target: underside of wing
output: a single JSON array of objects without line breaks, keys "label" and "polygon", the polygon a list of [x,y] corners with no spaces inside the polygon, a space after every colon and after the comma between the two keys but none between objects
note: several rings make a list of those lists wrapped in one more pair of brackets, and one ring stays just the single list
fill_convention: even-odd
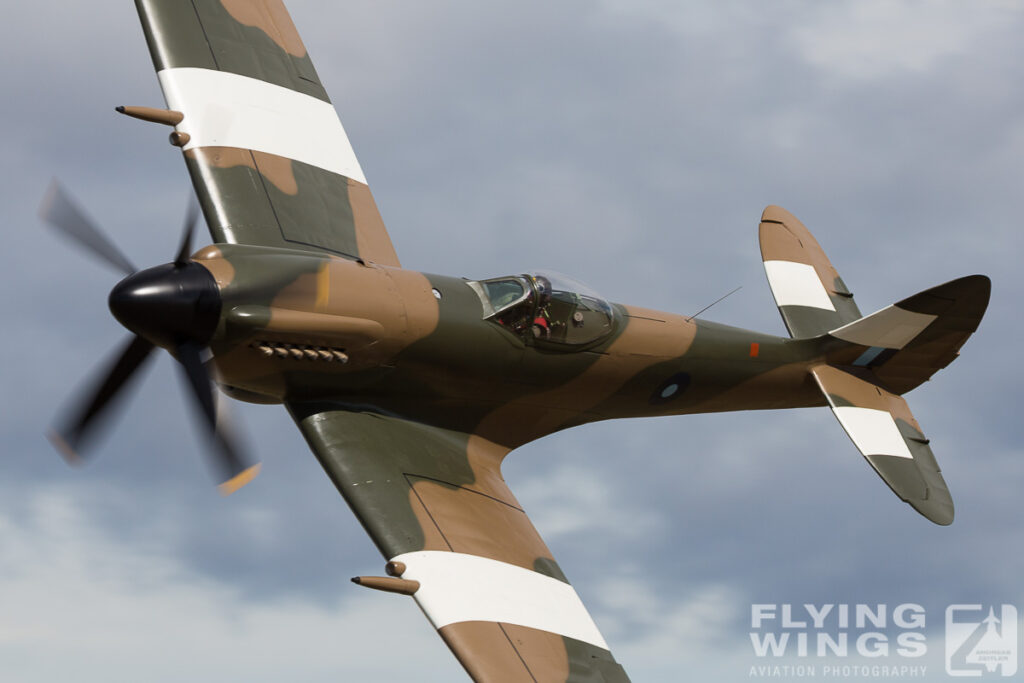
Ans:
[{"label": "underside of wing", "polygon": [[416,582],[414,599],[475,681],[628,681],[583,604],[501,476],[499,464],[509,449],[473,435],[439,428],[394,417],[324,405],[291,403],[289,408],[308,443],[381,552],[405,581]]},{"label": "underside of wing", "polygon": [[365,178],[340,121],[322,85],[282,0],[135,0],[168,108],[185,115],[175,127],[214,241],[310,250],[397,266],[398,260]]}]

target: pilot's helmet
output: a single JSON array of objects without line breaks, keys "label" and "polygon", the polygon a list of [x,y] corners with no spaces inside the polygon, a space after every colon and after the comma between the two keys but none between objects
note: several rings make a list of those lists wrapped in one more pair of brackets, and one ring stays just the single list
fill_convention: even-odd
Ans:
[{"label": "pilot's helmet", "polygon": [[546,277],[542,275],[534,277],[534,284],[537,292],[539,305],[543,306],[551,300],[552,292],[552,285],[550,280]]}]

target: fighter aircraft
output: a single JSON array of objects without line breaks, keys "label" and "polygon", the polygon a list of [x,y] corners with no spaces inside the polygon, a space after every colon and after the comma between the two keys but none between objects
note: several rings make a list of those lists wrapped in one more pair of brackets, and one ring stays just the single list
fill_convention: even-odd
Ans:
[{"label": "fighter aircraft", "polygon": [[56,184],[41,210],[45,219],[125,275],[108,296],[110,311],[133,335],[56,429],[52,439],[69,458],[85,452],[123,388],[159,347],[179,362],[207,429],[225,493],[244,485],[258,471],[218,416],[212,385],[238,400],[285,405],[311,449],[385,558],[385,576],[354,578],[362,586],[412,596],[472,678],[478,681],[628,681],[592,618],[501,475],[502,460],[515,448],[556,431],[602,419],[828,405],[863,457],[897,495],[932,522],[952,523],[953,502],[923,431],[902,397],[955,359],[987,308],[991,282],[982,275],[964,276],[862,317],[851,292],[808,229],[789,212],[771,205],[761,215],[759,243],[768,280],[790,338],[608,301],[563,275],[536,271],[474,280],[403,270],[350,142],[281,0],[135,0],[167,107],[118,107],[122,114],[171,127],[170,142],[180,148],[213,242],[192,253],[196,211],[189,214],[174,261],[138,271]]}]

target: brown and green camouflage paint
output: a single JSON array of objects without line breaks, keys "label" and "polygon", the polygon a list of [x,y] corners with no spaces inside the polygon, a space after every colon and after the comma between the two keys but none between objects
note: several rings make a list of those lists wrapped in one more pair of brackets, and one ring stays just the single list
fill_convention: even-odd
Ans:
[{"label": "brown and green camouflage paint", "polygon": [[[226,385],[286,403],[317,456],[386,558],[419,550],[447,550],[484,556],[566,580],[551,554],[500,476],[500,462],[512,448],[560,429],[597,420],[629,416],[674,414],[731,408],[738,404],[751,408],[823,403],[821,393],[806,381],[812,345],[636,307],[616,306],[614,331],[606,340],[586,350],[542,348],[484,318],[480,300],[464,280],[363,264],[318,254],[221,244],[198,252],[194,259],[211,270],[223,291],[224,321],[212,345],[220,379]],[[257,341],[346,347],[352,360],[346,365],[264,356],[252,345]],[[562,637],[535,633],[526,640],[535,650],[553,638],[562,643],[571,671],[617,670],[611,656],[597,657],[592,646],[576,643],[571,657]],[[374,322],[381,336],[360,348],[350,348],[344,334],[322,323],[323,317]],[[676,377],[681,387],[670,397],[661,396],[665,383]],[[471,627],[449,627],[441,634],[452,644],[458,634]],[[753,343],[759,344],[757,358],[750,357]]]},{"label": "brown and green camouflage paint", "polygon": [[848,368],[844,370],[822,364],[812,370],[822,389],[828,396],[831,404],[838,407],[853,407],[886,412],[891,415],[913,458],[869,453],[863,454],[870,464],[896,495],[934,522],[945,525],[952,522],[954,513],[952,498],[927,439],[903,398],[888,391],[873,374],[863,368]]},{"label": "brown and green camouflage paint", "polygon": [[[616,305],[613,334],[592,348],[554,351],[484,319],[480,300],[464,280],[370,265],[312,253],[223,244],[197,253],[195,259],[215,275],[225,300],[224,324],[213,346],[222,383],[286,403],[307,440],[386,558],[419,550],[449,550],[490,557],[566,580],[538,534],[500,476],[500,462],[512,448],[552,432],[583,423],[621,417],[825,405],[811,372],[829,373],[828,358],[858,356],[866,347],[830,338],[793,340],[632,306]],[[251,346],[254,340],[348,347],[351,363],[320,366],[304,360],[264,358]],[[363,339],[363,348],[350,348],[345,326],[360,320],[374,324],[379,338]],[[902,432],[923,437],[901,398],[890,394],[888,400]],[[324,317],[345,321],[337,328],[323,324]],[[447,628],[449,642],[464,629]],[[921,463],[935,463],[928,450]],[[855,402],[838,393],[832,399]]]},{"label": "brown and green camouflage paint", "polygon": [[398,266],[399,262],[369,188],[365,184],[307,164],[267,153],[223,147],[192,148],[184,153],[187,166],[200,195],[214,239],[219,242],[251,244],[320,251],[354,259],[360,258],[384,265]]},{"label": "brown and green camouflage paint", "polygon": [[877,378],[896,394],[905,394],[929,379],[937,371],[947,366],[958,357],[960,348],[977,329],[987,307],[991,293],[991,282],[986,276],[972,275],[943,284],[897,302],[895,306],[909,311],[938,316],[936,320],[903,348],[881,356],[869,366]]},{"label": "brown and green camouflage paint", "polygon": [[[399,261],[367,184],[302,162],[258,151],[220,147],[199,147],[183,153],[214,241],[314,250],[398,267]],[[187,67],[211,69],[257,79],[330,102],[283,3],[278,0],[193,0],[185,3],[166,0],[136,0],[156,70]]]},{"label": "brown and green camouflage paint", "polygon": [[284,5],[280,0],[135,0],[156,72],[171,68],[191,67],[217,70],[257,79],[309,95],[325,102],[330,101]]},{"label": "brown and green camouflage paint", "polygon": [[[606,650],[572,639],[518,625],[489,622],[463,622],[443,627],[438,631],[474,680],[510,682],[567,681],[568,683],[629,681],[625,672]],[[460,655],[461,653],[488,652],[497,656],[483,658]]]},{"label": "brown and green camouflage paint", "polygon": [[780,312],[788,331],[795,338],[814,337],[858,319],[861,315],[851,293],[817,241],[803,223],[783,208],[769,205],[763,212],[759,229],[759,237],[763,261],[782,261],[811,265],[825,289],[835,310],[831,311],[804,306],[780,306]]}]

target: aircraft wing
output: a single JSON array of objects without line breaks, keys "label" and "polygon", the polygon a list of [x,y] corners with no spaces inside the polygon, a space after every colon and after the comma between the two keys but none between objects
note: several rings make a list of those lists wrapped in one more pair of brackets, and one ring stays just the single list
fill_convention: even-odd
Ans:
[{"label": "aircraft wing", "polygon": [[396,266],[399,262],[361,168],[340,121],[318,77],[304,45],[281,0],[135,0],[168,109],[185,114],[174,129],[188,138],[181,148],[214,241],[312,250]]},{"label": "aircraft wing", "polygon": [[583,604],[501,476],[499,463],[510,450],[480,437],[399,418],[323,404],[290,403],[289,410],[319,460],[386,559],[400,567],[400,579],[419,582],[413,597],[474,681],[628,681]]}]

